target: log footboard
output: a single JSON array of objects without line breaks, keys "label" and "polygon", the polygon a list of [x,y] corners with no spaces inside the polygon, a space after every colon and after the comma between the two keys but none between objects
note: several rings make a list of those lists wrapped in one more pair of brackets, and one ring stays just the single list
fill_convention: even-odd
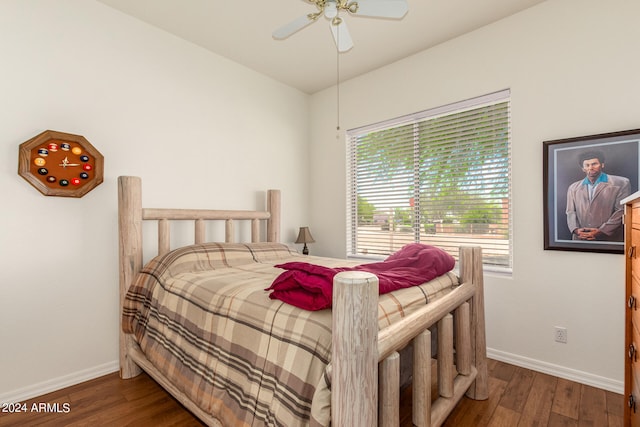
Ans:
[{"label": "log footboard", "polygon": [[[378,279],[372,274],[360,272],[341,272],[334,278],[333,331],[341,331],[333,334],[332,373],[332,426],[398,426],[399,420],[400,363],[398,351],[413,342],[413,424],[420,427],[440,426],[464,394],[476,400],[488,399],[488,387],[481,251],[479,247],[461,247],[460,260],[461,284],[446,295],[407,316],[401,321],[378,331],[377,318]],[[437,348],[437,376],[432,380],[432,346],[430,327],[435,325],[438,331]],[[437,383],[437,391],[432,395],[432,383]]]}]

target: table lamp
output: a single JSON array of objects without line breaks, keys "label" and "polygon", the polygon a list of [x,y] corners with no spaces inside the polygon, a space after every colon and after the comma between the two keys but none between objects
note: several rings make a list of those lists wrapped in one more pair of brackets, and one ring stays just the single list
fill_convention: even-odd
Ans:
[{"label": "table lamp", "polygon": [[312,236],[308,227],[300,227],[298,236],[295,242],[296,243],[304,243],[303,252],[304,256],[309,254],[308,246],[307,248],[307,243],[314,243],[315,241]]}]

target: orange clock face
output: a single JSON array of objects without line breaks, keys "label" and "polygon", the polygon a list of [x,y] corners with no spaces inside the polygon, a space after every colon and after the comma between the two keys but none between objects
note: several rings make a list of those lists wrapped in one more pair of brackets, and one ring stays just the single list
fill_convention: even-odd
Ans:
[{"label": "orange clock face", "polygon": [[19,174],[45,195],[81,197],[103,181],[103,157],[84,137],[52,131],[46,131],[20,145]]}]

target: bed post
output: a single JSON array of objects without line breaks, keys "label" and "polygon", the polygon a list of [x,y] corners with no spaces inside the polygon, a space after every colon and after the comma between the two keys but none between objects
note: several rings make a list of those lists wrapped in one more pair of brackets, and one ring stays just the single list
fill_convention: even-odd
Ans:
[{"label": "bed post", "polygon": [[484,305],[484,293],[482,251],[481,247],[460,247],[460,277],[462,282],[473,282],[476,291],[471,303],[471,352],[472,364],[477,368],[477,377],[466,393],[467,397],[476,400],[484,400],[488,399],[488,372],[486,354],[485,318]]},{"label": "bed post", "polygon": [[369,427],[378,425],[378,278],[370,273],[356,271],[340,272],[334,278],[332,318],[332,330],[341,332],[332,334],[332,348],[331,413],[332,425],[336,427]]},{"label": "bed post", "polygon": [[280,232],[281,210],[281,195],[280,190],[271,189],[267,191],[267,210],[270,214],[270,217],[267,221],[267,241],[276,243],[280,241]]},{"label": "bed post", "polygon": [[[140,177],[120,176],[118,180],[118,201],[119,239],[119,291],[120,315],[127,290],[142,267],[142,212],[141,181]],[[133,377],[141,373],[141,369],[127,355],[128,350],[134,343],[132,336],[122,331],[122,317],[120,316],[119,347],[120,369],[120,376],[124,379]]]}]

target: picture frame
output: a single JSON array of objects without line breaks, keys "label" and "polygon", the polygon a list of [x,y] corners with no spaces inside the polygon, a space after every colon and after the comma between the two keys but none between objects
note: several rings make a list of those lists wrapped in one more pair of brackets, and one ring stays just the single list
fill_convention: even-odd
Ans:
[{"label": "picture frame", "polygon": [[[544,237],[544,250],[578,251],[622,254],[624,250],[624,241],[623,218],[624,208],[619,201],[638,190],[640,159],[640,129],[622,131],[547,141],[543,141]],[[591,197],[586,182],[587,174],[593,179],[599,174],[598,169],[608,177],[604,185],[591,186],[592,190]],[[579,160],[582,156],[594,157],[597,153],[605,159]],[[610,215],[606,220],[601,219]]]}]

